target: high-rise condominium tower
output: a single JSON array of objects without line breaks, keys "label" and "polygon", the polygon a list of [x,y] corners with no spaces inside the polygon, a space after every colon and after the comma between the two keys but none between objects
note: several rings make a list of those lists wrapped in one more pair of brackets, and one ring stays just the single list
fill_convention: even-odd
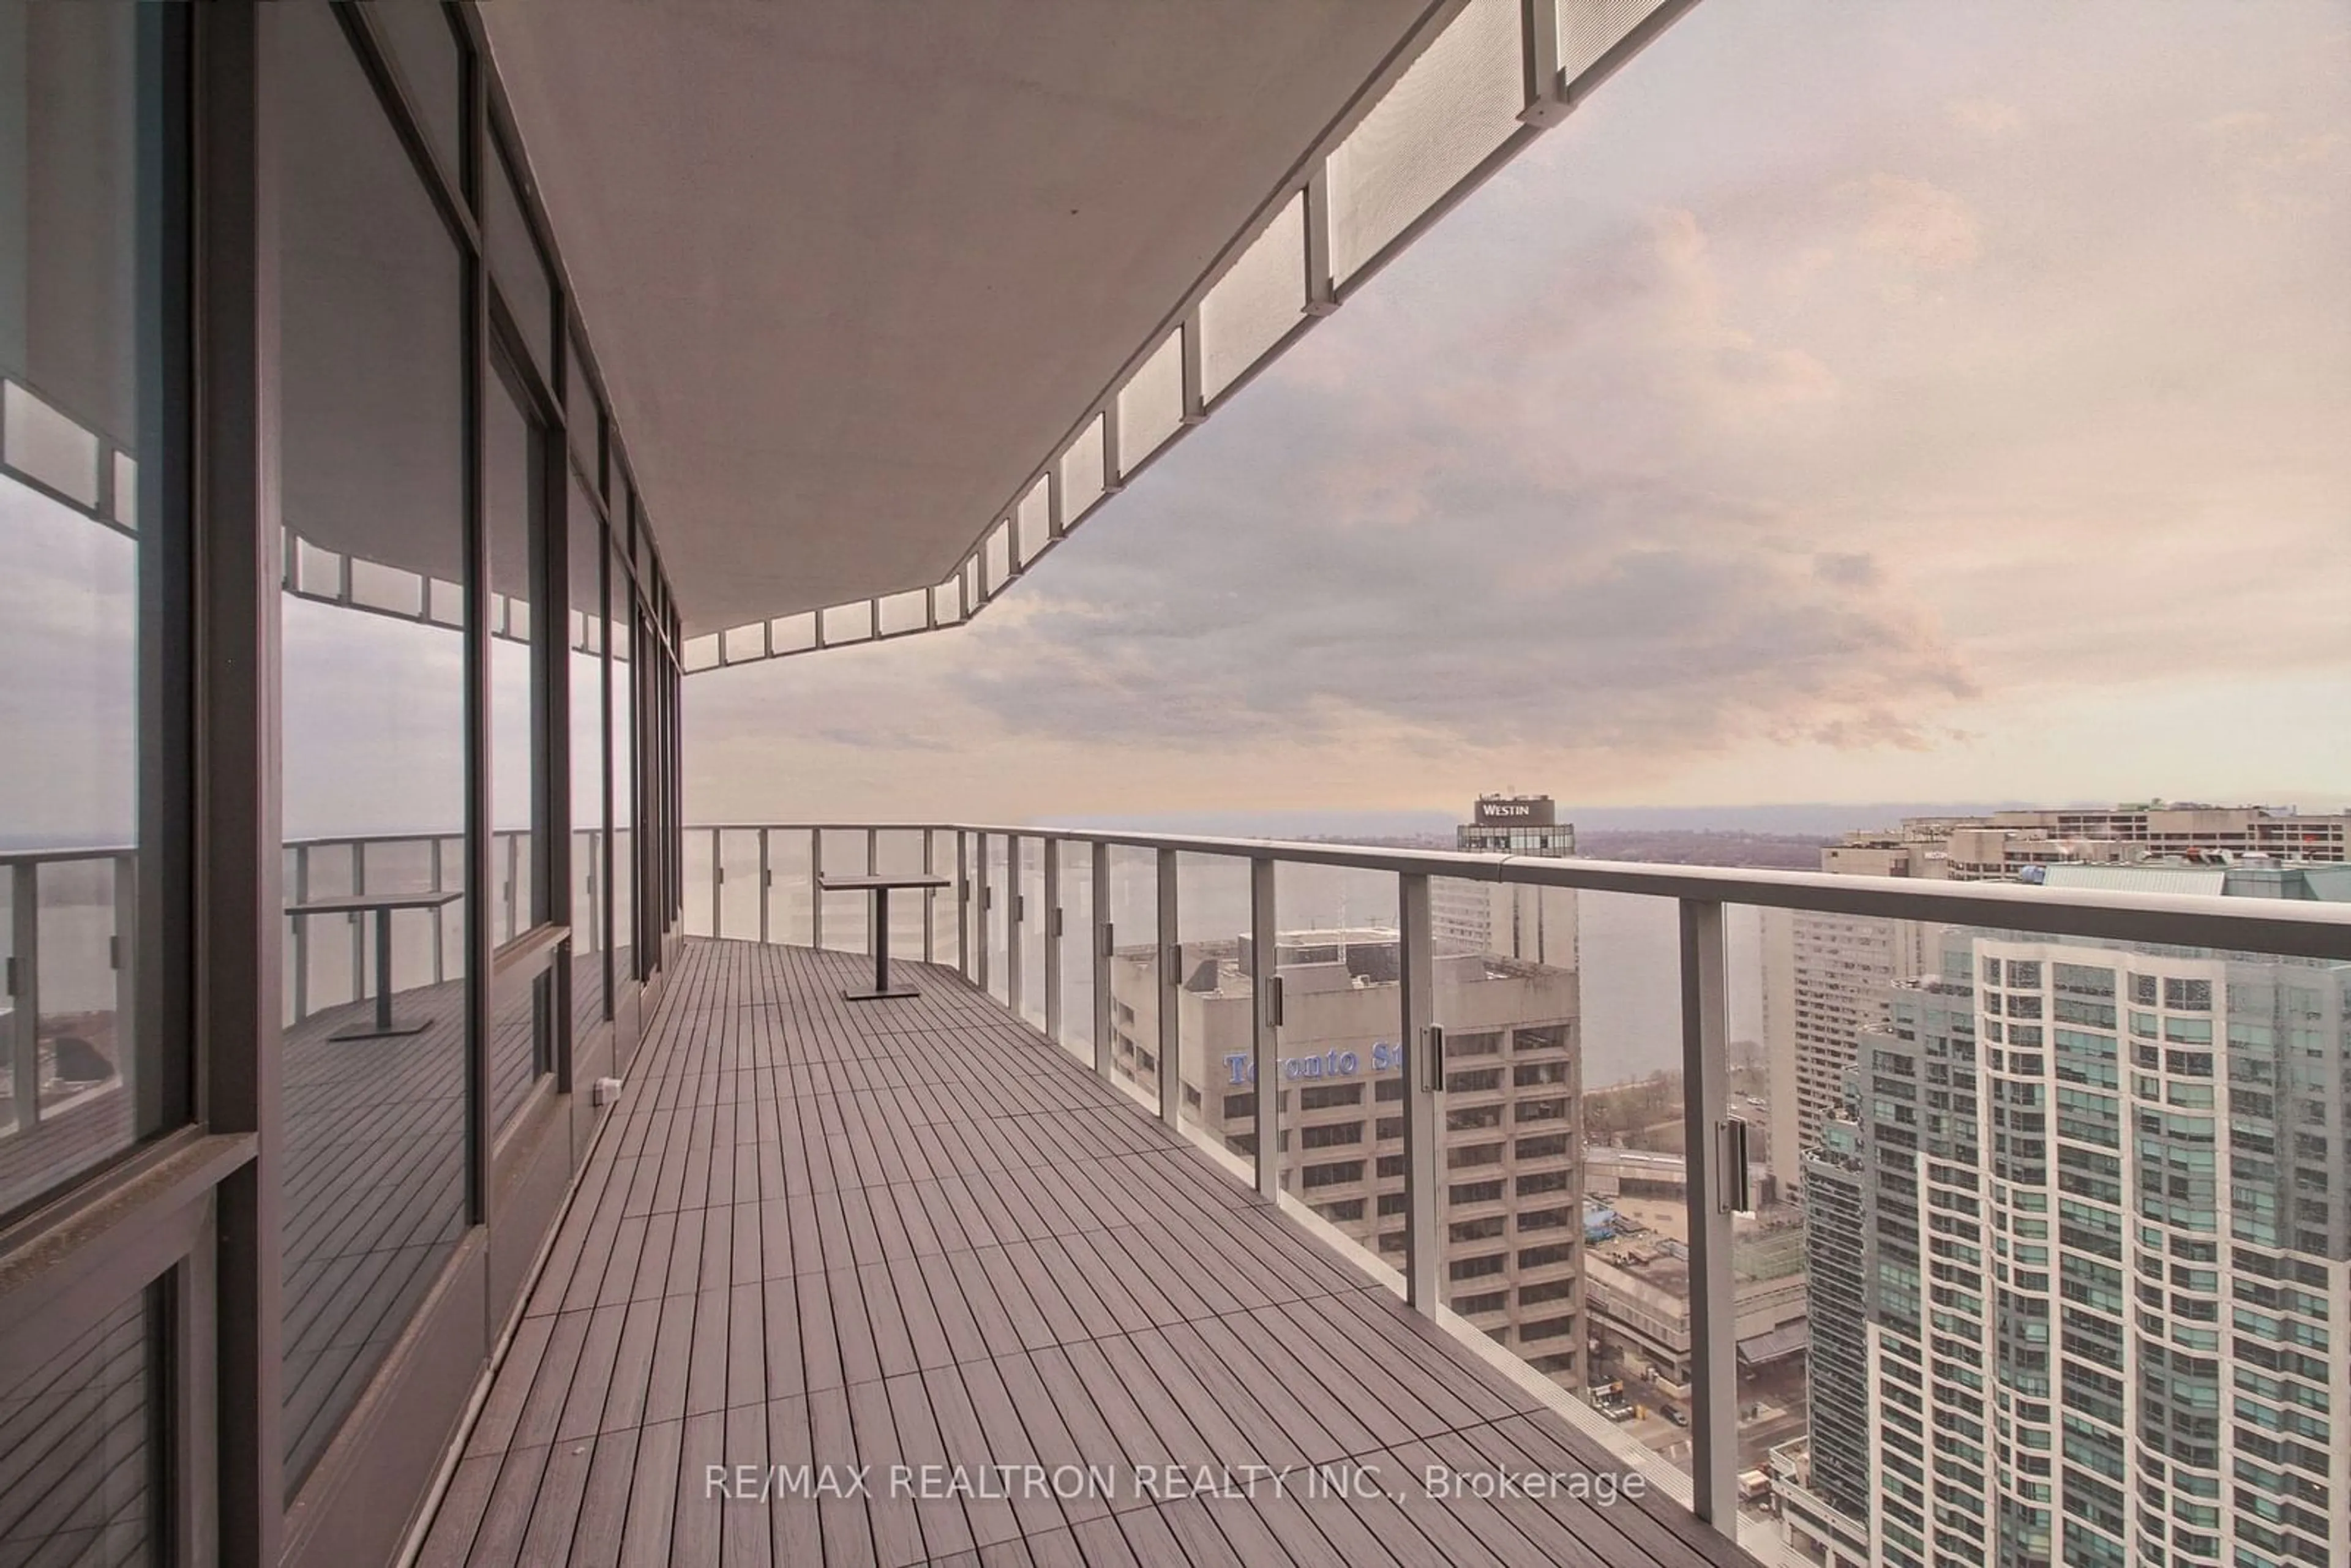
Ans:
[{"label": "high-rise condominium tower", "polygon": [[[1950,930],[1937,934],[1930,969],[1880,988],[1884,1022],[1862,1030],[1844,1115],[1828,1122],[1812,1156],[1813,1404],[1808,1507],[1824,1502],[1865,1531],[1872,1561],[1906,1568],[2150,1563],[2317,1568],[2351,1552],[2351,964]],[[2351,899],[2351,868],[2052,868],[2050,883],[2294,898]]]},{"label": "high-rise condominium tower", "polygon": [[[2059,808],[2008,810],[1980,816],[1907,819],[1898,830],[1854,832],[1823,851],[1823,870],[1834,873],[1966,881],[2025,881],[2057,864],[2131,864],[2154,857],[2226,855],[2244,863],[2341,862],[2351,857],[2351,814],[2307,815],[2277,807],[2219,807],[2154,802],[2098,809]],[[1923,970],[1931,936],[1911,922],[1770,911],[1764,919],[1764,1023],[1770,1074],[1770,1156],[1774,1176],[1792,1186],[1804,1180],[1803,1159],[1839,1105],[1859,1031],[1883,1021],[1883,987]]]}]

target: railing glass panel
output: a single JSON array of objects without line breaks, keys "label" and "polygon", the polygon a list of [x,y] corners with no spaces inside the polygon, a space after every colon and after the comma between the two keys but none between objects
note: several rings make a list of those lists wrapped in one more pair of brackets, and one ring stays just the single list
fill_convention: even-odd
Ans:
[{"label": "railing glass panel", "polygon": [[953,969],[959,961],[959,930],[963,894],[958,860],[960,835],[951,831],[925,830],[927,867],[931,873],[947,878],[951,885],[933,894],[925,904],[928,922],[928,956],[934,962]]},{"label": "railing glass panel", "polygon": [[[1230,856],[1177,855],[1177,923],[1170,950],[1176,968],[1165,979],[1163,1005],[1172,1005],[1183,1089],[1181,1120],[1186,1128],[1237,1155],[1250,1155],[1255,1145],[1253,1119],[1242,1118],[1238,1124],[1226,1113],[1231,1095],[1248,1096],[1247,1069],[1251,1061],[1256,997],[1248,938],[1250,924],[1249,862]],[[1236,1062],[1242,1068],[1240,1083],[1233,1083]]]},{"label": "railing glass panel", "polygon": [[713,936],[720,934],[716,930],[717,878],[720,862],[722,829],[688,829],[684,836],[682,872],[684,896],[682,930],[688,936]]},{"label": "railing glass panel", "polygon": [[[820,945],[828,950],[862,954],[870,952],[871,894],[852,891],[820,894]],[[833,876],[866,874],[871,869],[869,835],[863,828],[822,830],[818,840],[821,873]]]},{"label": "railing glass panel", "polygon": [[1108,917],[1111,930],[1109,1066],[1114,1080],[1129,1086],[1150,1106],[1158,1106],[1158,1019],[1160,983],[1157,856],[1155,851],[1113,846],[1106,849],[1109,871]]},{"label": "railing glass panel", "polygon": [[[1581,1364],[1553,1377],[1593,1410],[1586,1425],[1619,1453],[1678,1473],[1674,1485],[1687,1486],[1699,1396],[1697,1368],[1704,1279],[1694,1267],[1685,1155],[1683,962],[1677,900],[1579,891],[1564,911],[1558,893],[1547,889],[1530,909],[1530,889],[1504,889],[1494,909],[1521,951],[1540,951],[1547,969],[1569,961],[1575,967],[1573,1050],[1563,1063],[1540,1050],[1526,1061],[1514,1030],[1504,1073],[1534,1116],[1561,1091],[1570,1091],[1580,1129],[1568,1129],[1576,1173],[1574,1296]],[[1560,1278],[1538,1278],[1531,1292],[1538,1299],[1561,1287]],[[1561,1130],[1531,1122],[1526,1139],[1557,1138]],[[1533,1361],[1523,1324],[1513,1349]],[[1514,1105],[1511,1150],[1522,1146]],[[1544,1246],[1531,1237],[1513,1258]],[[1552,1247],[1570,1243],[1553,1230]]]},{"label": "railing glass panel", "polygon": [[1432,1019],[1441,1033],[1443,1088],[1438,1117],[1439,1299],[1572,1393],[1584,1393],[1589,1329],[1583,1309],[1582,1265],[1584,1231],[1582,1124],[1584,1032],[1577,976],[1576,893],[1476,880],[1432,878]]},{"label": "railing glass panel", "polygon": [[1009,995],[1008,980],[1010,882],[1007,868],[1009,842],[1003,834],[974,835],[975,886],[979,890],[975,919],[977,980],[997,1001],[1005,1002]]},{"label": "railing glass panel", "polygon": [[[765,941],[805,946],[813,945],[814,892],[810,870],[813,849],[811,834],[805,829],[761,828],[767,878],[763,893]],[[729,930],[729,937],[745,935]]]},{"label": "railing glass panel", "polygon": [[[1400,1270],[1405,1262],[1406,1170],[1402,1141],[1405,1088],[1401,946],[1396,875],[1382,871],[1280,862],[1276,871],[1275,974],[1280,983],[1280,1025],[1275,1037],[1277,1166],[1280,1188],[1387,1268]],[[1215,1083],[1228,1113],[1247,1111],[1254,1092],[1254,1064],[1218,1061]]]},{"label": "railing glass panel", "polygon": [[[927,900],[933,895],[916,890],[897,890],[891,894],[889,945],[893,962],[922,959]],[[882,829],[875,831],[874,853],[876,872],[891,875],[919,875],[925,873],[925,832],[918,829]]]},{"label": "railing glass panel", "polygon": [[1084,843],[1064,841],[1059,845],[1057,901],[1061,913],[1058,976],[1061,990],[1054,1035],[1058,1042],[1090,1067],[1094,1061],[1096,1005],[1094,954],[1096,950],[1094,862],[1101,850]]},{"label": "railing glass panel", "polygon": [[1018,894],[1017,913],[1019,992],[1015,1011],[1027,1022],[1042,1030],[1046,1025],[1048,990],[1045,958],[1048,943],[1050,897],[1044,877],[1045,845],[1040,838],[1025,834],[1016,839],[1013,884]]},{"label": "railing glass panel", "polygon": [[756,829],[726,830],[716,835],[718,877],[716,886],[713,935],[738,939],[758,939],[760,905],[763,892],[760,851],[762,834]]},{"label": "railing glass panel", "polygon": [[[420,837],[362,841],[355,846],[360,883],[371,894],[426,894],[462,887],[462,840]],[[457,905],[429,907],[392,911],[392,958],[395,980],[413,987],[439,982],[449,975],[453,959],[462,975],[462,927],[453,929],[449,915]]]},{"label": "railing glass panel", "polygon": [[[298,968],[297,1016],[306,1018],[325,1007],[351,1002],[362,995],[362,963],[369,927],[359,914],[327,914],[287,917],[290,961]],[[360,890],[359,845],[344,839],[305,844],[295,848],[295,878],[287,893],[288,906],[353,896]]]}]

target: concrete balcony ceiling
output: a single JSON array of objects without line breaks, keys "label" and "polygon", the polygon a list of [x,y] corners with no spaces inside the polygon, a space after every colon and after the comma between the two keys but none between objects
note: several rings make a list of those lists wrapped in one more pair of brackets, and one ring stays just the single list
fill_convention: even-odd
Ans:
[{"label": "concrete balcony ceiling", "polygon": [[691,632],[938,583],[1137,354],[1389,61],[1430,35],[1459,0],[1005,0],[981,3],[534,0],[481,9],[491,46]]}]

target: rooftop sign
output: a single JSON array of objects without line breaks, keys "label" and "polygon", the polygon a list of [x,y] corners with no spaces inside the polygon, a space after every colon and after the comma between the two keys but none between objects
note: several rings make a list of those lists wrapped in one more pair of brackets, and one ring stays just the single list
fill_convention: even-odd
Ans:
[{"label": "rooftop sign", "polygon": [[1520,798],[1480,798],[1475,802],[1473,822],[1479,826],[1532,826],[1550,827],[1555,825],[1555,804],[1549,796]]}]

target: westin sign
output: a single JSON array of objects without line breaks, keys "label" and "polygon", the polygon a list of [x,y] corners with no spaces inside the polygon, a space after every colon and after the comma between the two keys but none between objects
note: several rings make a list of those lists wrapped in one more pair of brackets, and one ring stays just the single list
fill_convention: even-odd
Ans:
[{"label": "westin sign", "polygon": [[1555,825],[1555,805],[1550,797],[1526,798],[1479,798],[1474,806],[1474,824],[1479,826],[1530,826],[1551,827]]}]

